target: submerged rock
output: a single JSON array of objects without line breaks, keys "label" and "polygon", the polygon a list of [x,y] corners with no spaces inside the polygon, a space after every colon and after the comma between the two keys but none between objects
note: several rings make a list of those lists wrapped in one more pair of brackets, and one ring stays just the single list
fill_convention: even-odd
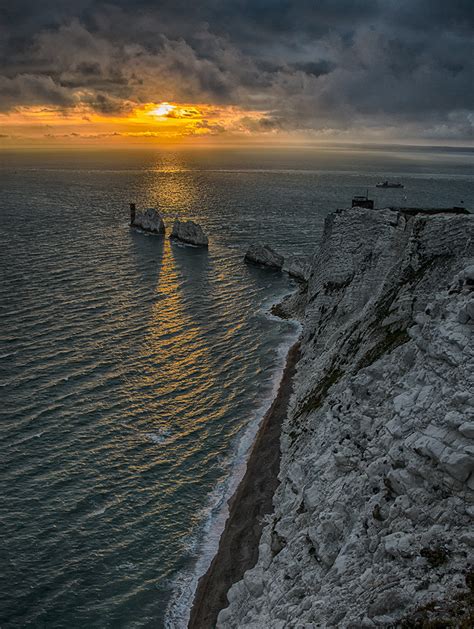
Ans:
[{"label": "submerged rock", "polygon": [[137,227],[145,231],[158,234],[165,234],[165,224],[161,216],[155,208],[149,208],[145,210],[136,212],[131,226]]},{"label": "submerged rock", "polygon": [[178,240],[187,244],[190,244],[195,246],[208,247],[208,238],[199,224],[195,223],[192,221],[186,221],[182,222],[178,220],[175,220],[170,238]]},{"label": "submerged rock", "polygon": [[281,270],[284,262],[284,258],[269,246],[264,244],[255,244],[250,246],[244,258],[245,262],[270,268]]}]

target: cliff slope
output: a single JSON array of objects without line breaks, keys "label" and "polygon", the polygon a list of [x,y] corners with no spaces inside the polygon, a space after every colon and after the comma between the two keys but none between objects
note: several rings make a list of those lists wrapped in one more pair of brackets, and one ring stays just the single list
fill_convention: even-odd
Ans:
[{"label": "cliff slope", "polygon": [[274,500],[274,513],[269,516],[260,541],[258,563],[227,593],[230,605],[219,614],[218,627],[260,628],[307,627],[366,627],[399,625],[411,614],[442,614],[442,606],[452,616],[466,617],[472,577],[474,497],[474,350],[471,337],[474,323],[474,216],[443,215],[411,216],[389,210],[355,209],[336,212],[327,219],[321,250],[314,259],[307,292],[301,352],[288,417],[283,427],[280,481]]}]

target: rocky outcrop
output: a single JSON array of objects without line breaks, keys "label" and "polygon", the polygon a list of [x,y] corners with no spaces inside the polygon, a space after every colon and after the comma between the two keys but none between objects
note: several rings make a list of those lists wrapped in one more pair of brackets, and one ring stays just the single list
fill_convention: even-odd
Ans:
[{"label": "rocky outcrop", "polygon": [[270,313],[283,319],[293,319],[300,322],[304,320],[307,295],[307,284],[302,281],[298,284],[298,289],[282,298],[282,300],[272,306],[270,311]]},{"label": "rocky outcrop", "polygon": [[157,234],[165,234],[165,224],[161,216],[155,208],[149,208],[143,211],[138,211],[135,213],[132,225],[133,226],[145,231]]},{"label": "rocky outcrop", "polygon": [[452,215],[405,215],[399,212],[355,208],[334,213],[327,219],[321,249],[310,276],[306,294],[301,358],[298,367],[288,416],[283,426],[280,483],[274,497],[274,512],[263,529],[256,566],[228,591],[229,606],[219,614],[218,628],[352,627],[392,627],[429,612],[430,623],[438,609],[454,609],[462,616],[457,626],[470,626],[463,607],[473,583],[474,453],[474,393],[473,294],[474,216]]},{"label": "rocky outcrop", "polygon": [[248,249],[244,257],[245,262],[256,265],[279,270],[283,267],[284,260],[283,256],[274,251],[270,246],[263,244],[253,244]]},{"label": "rocky outcrop", "polygon": [[170,238],[175,239],[187,244],[202,247],[208,247],[208,238],[199,224],[192,221],[183,221],[175,220]]},{"label": "rocky outcrop", "polygon": [[311,256],[299,256],[293,255],[285,258],[283,267],[283,271],[285,271],[291,276],[300,281],[306,282],[309,278],[311,271]]}]

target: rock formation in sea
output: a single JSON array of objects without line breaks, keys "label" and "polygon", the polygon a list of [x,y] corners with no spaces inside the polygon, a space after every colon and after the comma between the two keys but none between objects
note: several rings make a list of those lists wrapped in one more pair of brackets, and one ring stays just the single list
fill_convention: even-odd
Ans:
[{"label": "rock formation in sea", "polygon": [[132,225],[148,232],[159,234],[165,234],[165,224],[161,216],[155,208],[149,208],[142,211],[136,211],[133,220]]},{"label": "rock formation in sea", "polygon": [[284,258],[283,271],[285,271],[291,276],[298,280],[306,282],[308,281],[311,270],[311,256],[291,255]]},{"label": "rock formation in sea", "polygon": [[253,244],[248,249],[244,257],[245,261],[252,264],[280,270],[283,266],[284,260],[283,256],[274,251],[270,246],[263,244]]},{"label": "rock formation in sea", "polygon": [[282,429],[280,483],[273,500],[274,512],[268,519],[261,536],[258,561],[228,592],[229,606],[218,614],[218,628],[355,627],[425,626],[422,621],[442,623],[428,626],[472,626],[473,551],[474,543],[474,343],[474,215],[407,215],[401,211],[356,209],[338,211],[327,218],[321,248],[314,260],[307,287],[294,302],[304,309],[301,351],[289,412]]},{"label": "rock formation in sea", "polygon": [[175,220],[170,238],[178,240],[184,243],[202,247],[208,247],[208,238],[199,224],[192,221],[183,221]]}]

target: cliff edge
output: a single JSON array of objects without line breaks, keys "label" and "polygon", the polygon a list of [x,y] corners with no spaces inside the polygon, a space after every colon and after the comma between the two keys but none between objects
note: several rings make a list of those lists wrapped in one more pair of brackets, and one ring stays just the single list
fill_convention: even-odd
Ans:
[{"label": "cliff edge", "polygon": [[449,619],[447,626],[472,626],[474,482],[474,351],[472,340],[474,321],[474,215],[408,215],[398,211],[354,208],[333,213],[326,221],[321,249],[313,261],[305,299],[303,336],[289,412],[282,428],[280,482],[260,541],[258,561],[228,592],[229,606],[220,612],[217,626],[242,628],[422,626],[423,619]]}]

